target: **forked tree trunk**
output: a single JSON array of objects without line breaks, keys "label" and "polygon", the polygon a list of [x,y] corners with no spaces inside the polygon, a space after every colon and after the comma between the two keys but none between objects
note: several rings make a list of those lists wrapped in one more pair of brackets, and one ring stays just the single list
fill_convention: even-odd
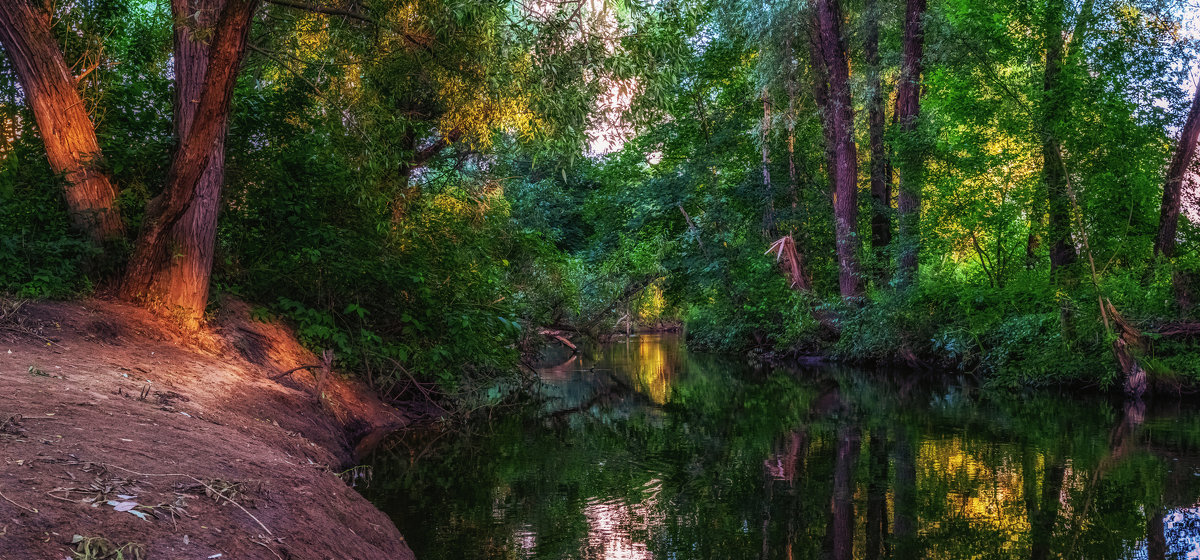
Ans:
[{"label": "forked tree trunk", "polygon": [[[195,319],[203,313],[203,300],[198,301],[196,285],[203,284],[206,298],[210,272],[212,243],[211,229],[215,227],[216,208],[205,208],[219,205],[219,180],[215,181],[216,192],[205,191],[204,177],[213,177],[209,164],[215,153],[224,153],[218,145],[223,141],[239,66],[244,56],[249,31],[258,0],[227,0],[218,19],[209,47],[207,66],[188,125],[173,158],[164,192],[151,201],[143,229],[127,270],[123,292],[126,297],[161,301],[173,305],[186,305],[184,310]],[[197,261],[188,269],[176,268],[176,255],[181,253],[176,244],[185,233],[182,259]],[[207,242],[208,266],[199,266],[203,253],[200,249]],[[180,226],[184,220],[194,220],[192,224]],[[196,277],[189,276],[187,270],[195,271]],[[188,62],[187,70],[196,71]]]},{"label": "forked tree trunk", "polygon": [[73,225],[95,241],[100,243],[124,237],[124,227],[115,203],[117,192],[107,175],[95,168],[93,160],[101,154],[93,124],[90,120],[76,86],[77,80],[70,72],[50,27],[49,14],[32,6],[28,0],[5,0],[0,3],[0,40],[19,79],[24,96],[32,111],[52,170],[66,177],[65,200]]},{"label": "forked tree trunk", "polygon": [[926,0],[908,0],[906,9],[901,73],[897,87],[896,119],[905,138],[899,154],[899,190],[897,203],[899,218],[899,244],[897,256],[897,279],[900,286],[909,286],[917,280],[919,247],[920,201],[924,172],[923,151],[913,144],[918,144],[916,134],[920,110],[920,83],[923,66],[923,20],[926,8]]},{"label": "forked tree trunk", "polygon": [[816,0],[816,11],[821,49],[828,74],[828,111],[834,155],[834,192],[833,201],[835,222],[836,250],[839,266],[839,287],[842,298],[854,298],[861,294],[861,286],[859,274],[857,224],[858,211],[857,166],[857,152],[853,130],[853,110],[849,84],[849,68],[844,39],[841,33],[841,11],[837,0]]},{"label": "forked tree trunk", "polygon": [[1061,79],[1064,49],[1063,26],[1064,0],[1049,0],[1046,10],[1044,29],[1045,57],[1044,84],[1042,106],[1042,131],[1043,175],[1047,191],[1048,215],[1047,235],[1050,246],[1051,274],[1055,281],[1062,280],[1066,269],[1077,260],[1076,250],[1070,239],[1070,202],[1067,190],[1067,176],[1057,129],[1065,117],[1065,94]]},{"label": "forked tree trunk", "polygon": [[[200,320],[207,302],[216,240],[216,228],[223,184],[225,133],[227,129],[227,115],[212,147],[206,167],[197,184],[194,200],[167,234],[173,252],[162,269],[153,275],[148,293],[163,305],[182,310],[191,321]],[[175,132],[181,145],[191,130],[204,82],[210,54],[209,45],[197,37],[214,26],[224,5],[224,0],[172,0],[172,12],[176,23],[174,41],[175,101]]]},{"label": "forked tree trunk", "polygon": [[875,251],[879,261],[883,263],[884,249],[891,243],[891,171],[884,144],[885,125],[884,95],[881,75],[882,71],[878,49],[879,35],[879,9],[876,0],[867,0],[866,9],[866,29],[864,41],[864,49],[869,75],[868,119],[871,160],[870,179],[872,203],[872,247]]},{"label": "forked tree trunk", "polygon": [[1200,139],[1200,83],[1197,83],[1192,105],[1178,142],[1176,150],[1167,171],[1160,212],[1160,221],[1154,247],[1155,256],[1161,255],[1167,258],[1174,257],[1178,224],[1181,210],[1182,187],[1186,173],[1195,155],[1198,139]]}]

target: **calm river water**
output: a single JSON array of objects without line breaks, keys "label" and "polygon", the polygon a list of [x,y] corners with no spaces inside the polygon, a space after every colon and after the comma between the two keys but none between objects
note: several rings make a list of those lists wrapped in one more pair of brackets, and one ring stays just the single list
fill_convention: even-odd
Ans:
[{"label": "calm river water", "polygon": [[758,370],[741,361],[687,352],[675,336],[646,336],[585,350],[579,356],[551,355],[542,369],[544,404],[503,413],[476,437],[430,431],[404,434],[374,455],[374,482],[363,492],[392,517],[421,560],[536,558],[540,559],[1079,558],[1200,558],[1200,404],[1156,403],[1137,409],[1097,396],[1052,390],[996,394],[950,380],[917,383],[912,374],[827,367],[786,370]]}]

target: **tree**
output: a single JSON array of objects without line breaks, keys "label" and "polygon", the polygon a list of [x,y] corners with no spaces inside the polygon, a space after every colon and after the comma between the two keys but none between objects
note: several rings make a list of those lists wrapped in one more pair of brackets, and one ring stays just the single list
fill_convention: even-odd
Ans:
[{"label": "tree", "polygon": [[864,41],[864,52],[868,68],[868,96],[867,105],[871,161],[870,178],[872,205],[872,232],[871,243],[878,256],[882,257],[883,251],[891,242],[891,171],[884,143],[885,123],[884,96],[881,74],[882,69],[879,54],[879,23],[880,15],[877,0],[868,0],[865,10],[866,26]]},{"label": "tree", "polygon": [[[163,304],[188,310],[193,319],[198,319],[207,303],[215,245],[217,221],[224,178],[224,151],[227,123],[223,122],[196,187],[195,199],[167,234],[174,253],[160,272],[153,276],[149,293],[155,294]],[[196,36],[211,30],[224,5],[224,0],[172,0],[171,7],[175,22],[174,39],[175,110],[174,121],[176,136],[181,145],[192,128],[203,87],[210,54],[209,45]],[[227,116],[217,117],[227,121]]]},{"label": "tree", "polygon": [[1058,135],[1058,130],[1066,116],[1067,107],[1065,85],[1062,80],[1064,47],[1063,22],[1065,7],[1064,0],[1049,0],[1045,10],[1044,39],[1045,63],[1041,123],[1043,170],[1048,208],[1048,223],[1047,230],[1050,246],[1051,276],[1057,280],[1061,278],[1063,269],[1076,261],[1077,254],[1071,238],[1070,202],[1067,183],[1068,179],[1064,161],[1062,157],[1062,143]]},{"label": "tree", "polygon": [[900,152],[898,209],[899,215],[899,248],[897,260],[897,277],[899,286],[907,286],[916,281],[918,263],[920,211],[923,168],[922,154],[916,134],[920,112],[921,80],[924,36],[923,21],[926,5],[925,0],[908,0],[905,14],[902,67],[898,84],[895,113],[903,138]]},{"label": "tree", "polygon": [[[122,292],[126,297],[158,301],[171,306],[181,306],[193,321],[202,315],[207,294],[215,232],[216,214],[220,200],[221,164],[213,159],[223,154],[223,141],[239,67],[245,53],[249,30],[259,0],[228,0],[221,9],[208,49],[206,68],[201,68],[197,60],[201,55],[191,36],[181,31],[176,40],[177,54],[176,69],[186,73],[177,77],[177,95],[199,94],[195,108],[188,107],[190,100],[185,97],[177,106],[176,128],[182,135],[170,167],[164,192],[150,202],[142,232],[127,269]],[[216,1],[204,0],[197,8],[216,9]],[[184,0],[175,0],[172,10],[187,9]],[[201,74],[204,82],[198,89],[195,82]]]},{"label": "tree", "polygon": [[106,173],[96,168],[100,150],[95,131],[76,86],[77,80],[70,72],[56,39],[51,33],[49,14],[33,7],[28,0],[0,1],[0,40],[18,76],[25,99],[32,111],[45,147],[47,158],[53,171],[66,176],[65,198],[73,225],[97,243],[106,242],[124,237],[124,227],[115,203],[117,192]]},{"label": "tree", "polygon": [[841,32],[841,11],[837,0],[818,0],[815,7],[820,51],[828,82],[828,99],[825,108],[829,129],[826,136],[833,141],[833,196],[840,293],[843,298],[854,298],[861,294],[861,285],[859,276],[857,224],[858,207],[857,200],[857,148],[854,140],[852,99],[849,84],[849,68],[844,39]]},{"label": "tree", "polygon": [[1176,245],[1176,235],[1181,209],[1181,199],[1183,180],[1188,168],[1194,157],[1200,133],[1200,84],[1198,82],[1191,107],[1178,141],[1176,150],[1167,170],[1160,212],[1160,219],[1154,246],[1154,254],[1170,258],[1174,256]]}]

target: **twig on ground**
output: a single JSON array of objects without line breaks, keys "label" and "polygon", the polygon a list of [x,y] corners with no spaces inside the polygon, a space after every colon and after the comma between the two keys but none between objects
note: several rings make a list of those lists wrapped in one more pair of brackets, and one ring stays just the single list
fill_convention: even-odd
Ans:
[{"label": "twig on ground", "polygon": [[2,498],[6,501],[23,510],[28,511],[32,513],[38,513],[38,510],[35,508],[24,506],[16,502],[9,498],[0,491],[0,498]]}]

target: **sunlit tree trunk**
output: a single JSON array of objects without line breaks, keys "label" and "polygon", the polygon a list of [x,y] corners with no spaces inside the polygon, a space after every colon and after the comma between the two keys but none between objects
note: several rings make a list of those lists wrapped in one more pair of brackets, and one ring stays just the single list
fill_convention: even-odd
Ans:
[{"label": "sunlit tree trunk", "polygon": [[[227,128],[227,115],[218,117],[224,121],[210,152],[206,167],[197,184],[194,200],[168,234],[173,253],[159,272],[153,276],[148,292],[169,307],[187,310],[193,320],[199,320],[206,306],[215,247],[217,222],[223,185],[225,132]],[[175,131],[180,143],[190,132],[202,91],[210,53],[209,45],[197,37],[213,27],[224,5],[224,0],[172,0],[172,12],[176,23],[174,42],[175,100]]]},{"label": "sunlit tree trunk", "polygon": [[[195,93],[195,101],[185,96],[177,110],[190,113],[190,118],[177,123],[177,131],[184,131],[170,167],[164,192],[150,202],[141,234],[127,270],[123,292],[128,297],[179,306],[195,320],[202,316],[210,274],[217,207],[223,163],[210,167],[215,155],[223,155],[223,141],[239,66],[244,56],[249,31],[258,0],[227,0],[221,11],[209,44],[206,68],[196,68],[193,45],[188,45],[187,61],[177,61],[189,75],[180,81],[182,94]],[[190,81],[203,74],[202,86],[196,87]],[[193,261],[181,267],[176,260]],[[176,39],[191,43],[191,37]]]},{"label": "sunlit tree trunk", "polygon": [[124,237],[124,229],[115,201],[117,193],[108,176],[95,168],[93,160],[101,154],[93,123],[90,120],[76,86],[77,81],[68,68],[55,38],[51,32],[49,14],[31,5],[29,0],[6,0],[0,3],[0,40],[20,82],[25,99],[31,109],[44,144],[51,169],[66,178],[65,199],[73,225],[94,240],[101,243]]},{"label": "sunlit tree trunk", "polygon": [[872,246],[880,263],[884,262],[885,248],[891,243],[891,171],[884,143],[885,125],[884,95],[881,75],[882,71],[879,54],[879,9],[876,0],[868,0],[865,9],[866,26],[864,42],[864,51],[869,73],[868,119],[871,160],[870,179],[872,203]]},{"label": "sunlit tree trunk", "polygon": [[854,298],[861,294],[861,286],[859,274],[857,224],[858,211],[857,154],[853,130],[853,109],[849,83],[849,68],[844,39],[841,32],[842,16],[837,0],[817,0],[815,7],[821,47],[828,76],[828,104],[826,109],[830,116],[831,134],[834,156],[833,199],[840,293],[843,298]]},{"label": "sunlit tree trunk", "polygon": [[1051,274],[1056,281],[1063,279],[1064,269],[1076,261],[1077,254],[1070,237],[1070,202],[1067,190],[1067,178],[1058,128],[1065,117],[1065,88],[1061,82],[1064,48],[1063,28],[1064,0],[1049,0],[1046,8],[1044,30],[1045,67],[1042,106],[1042,134],[1043,176],[1046,187],[1048,220],[1047,235],[1050,246]]},{"label": "sunlit tree trunk", "polygon": [[897,165],[899,180],[897,208],[899,217],[897,263],[897,278],[899,286],[908,286],[916,281],[918,266],[919,247],[920,201],[924,172],[923,154],[916,137],[920,107],[920,83],[923,66],[923,20],[926,8],[926,0],[908,0],[906,8],[901,73],[897,86],[896,118],[903,134]]}]

